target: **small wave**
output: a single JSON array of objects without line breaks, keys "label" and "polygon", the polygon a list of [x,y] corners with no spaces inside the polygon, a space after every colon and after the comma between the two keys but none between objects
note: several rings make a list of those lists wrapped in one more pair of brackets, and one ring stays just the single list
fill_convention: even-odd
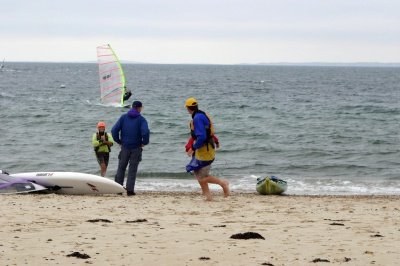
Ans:
[{"label": "small wave", "polygon": [[400,114],[400,108],[396,107],[391,108],[391,107],[378,106],[370,105],[357,105],[351,106],[353,105],[346,105],[348,106],[343,106],[340,111],[337,112],[340,113],[344,110],[353,111],[359,111],[359,113],[357,114],[364,113],[385,114]]},{"label": "small wave", "polygon": [[10,98],[15,98],[19,96],[8,93],[4,92],[0,92],[0,99],[3,98],[5,99]]},{"label": "small wave", "polygon": [[371,140],[369,141],[368,142],[374,145],[386,144],[390,144],[391,143],[385,140]]},{"label": "small wave", "polygon": [[242,148],[230,148],[232,149],[226,148],[222,148],[218,150],[217,149],[217,153],[222,154],[228,154],[232,153],[245,152],[243,151],[247,152],[248,150],[249,149],[244,147]]},{"label": "small wave", "polygon": [[179,179],[186,179],[191,178],[194,176],[189,173],[181,172],[140,172],[139,174],[138,172],[138,177],[147,178],[160,178]]},{"label": "small wave", "polygon": [[368,181],[359,180],[337,179],[328,178],[324,179],[287,179],[288,185],[288,194],[308,195],[400,195],[400,188],[394,184],[390,185],[386,182],[381,182],[376,180]]},{"label": "small wave", "polygon": [[37,118],[48,117],[48,114],[36,114],[32,115],[33,118]]},{"label": "small wave", "polygon": [[388,180],[394,180],[392,181],[400,180],[400,176],[396,176],[398,177],[392,177],[386,179]]}]

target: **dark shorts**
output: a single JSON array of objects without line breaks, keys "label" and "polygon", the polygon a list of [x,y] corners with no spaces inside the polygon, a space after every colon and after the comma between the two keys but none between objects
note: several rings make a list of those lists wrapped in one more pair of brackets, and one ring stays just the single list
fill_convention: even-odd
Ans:
[{"label": "dark shorts", "polygon": [[100,153],[96,153],[97,160],[99,164],[100,164],[104,163],[107,167],[108,166],[109,160],[109,153],[98,152]]}]

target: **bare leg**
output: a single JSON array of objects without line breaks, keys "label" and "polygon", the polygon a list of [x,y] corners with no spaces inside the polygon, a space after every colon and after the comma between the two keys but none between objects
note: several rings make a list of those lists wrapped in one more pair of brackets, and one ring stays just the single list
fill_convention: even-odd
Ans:
[{"label": "bare leg", "polygon": [[101,176],[103,176],[104,177],[106,173],[107,167],[105,164],[106,163],[102,163],[100,164],[101,172]]},{"label": "bare leg", "polygon": [[220,186],[223,188],[224,196],[224,197],[228,197],[230,195],[229,182],[225,180],[221,181],[224,183]]},{"label": "bare leg", "polygon": [[197,178],[200,186],[202,190],[202,194],[205,196],[207,201],[211,201],[212,199],[212,198],[209,188],[208,183],[203,180],[206,178]]},{"label": "bare leg", "polygon": [[227,197],[230,195],[229,186],[229,182],[225,180],[222,180],[216,177],[212,176],[208,176],[206,177],[201,179],[201,181],[208,183],[217,184],[221,186],[224,192],[224,196]]}]

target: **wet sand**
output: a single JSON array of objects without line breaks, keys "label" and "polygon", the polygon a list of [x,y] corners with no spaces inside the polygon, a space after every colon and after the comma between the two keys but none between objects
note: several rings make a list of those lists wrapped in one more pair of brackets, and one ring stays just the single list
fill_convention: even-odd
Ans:
[{"label": "wet sand", "polygon": [[261,196],[250,193],[233,193],[228,199],[216,193],[212,202],[206,202],[199,193],[140,192],[134,197],[108,195],[100,196],[67,196],[51,194],[1,195],[0,224],[0,260],[3,265],[216,265],[400,265],[400,196]]}]

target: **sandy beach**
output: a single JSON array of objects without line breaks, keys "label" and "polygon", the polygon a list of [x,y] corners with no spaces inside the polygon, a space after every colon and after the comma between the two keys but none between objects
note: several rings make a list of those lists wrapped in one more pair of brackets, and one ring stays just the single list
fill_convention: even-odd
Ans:
[{"label": "sandy beach", "polygon": [[[227,199],[216,193],[213,202],[205,202],[199,193],[140,192],[134,197],[112,195],[94,196],[67,196],[52,194],[0,195],[2,205],[0,214],[0,265],[213,265],[400,265],[400,196],[261,196],[250,193],[234,193]],[[232,239],[233,235],[248,232],[256,233],[265,239]]]}]

